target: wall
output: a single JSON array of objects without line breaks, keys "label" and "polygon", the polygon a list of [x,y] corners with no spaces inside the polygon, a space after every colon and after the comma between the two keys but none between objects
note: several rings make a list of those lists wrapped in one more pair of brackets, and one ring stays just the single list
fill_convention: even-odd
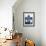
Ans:
[{"label": "wall", "polygon": [[[41,1],[39,0],[22,0],[22,2],[18,4],[18,2],[16,3],[15,4],[13,7],[14,21],[15,19],[14,25],[15,23],[15,30],[19,31],[17,32],[22,32],[23,33],[23,37],[29,39],[31,39],[35,41],[36,46],[41,46],[41,33],[40,35],[41,29],[41,17],[40,19],[41,15],[41,12],[40,14],[41,10]],[[35,12],[35,27],[24,27],[23,24],[23,12]]]},{"label": "wall", "polygon": [[0,27],[6,27],[10,29],[12,28],[12,7],[16,1],[17,0],[0,0]]},{"label": "wall", "polygon": [[42,0],[41,3],[41,36],[42,46],[46,46],[46,0]]}]

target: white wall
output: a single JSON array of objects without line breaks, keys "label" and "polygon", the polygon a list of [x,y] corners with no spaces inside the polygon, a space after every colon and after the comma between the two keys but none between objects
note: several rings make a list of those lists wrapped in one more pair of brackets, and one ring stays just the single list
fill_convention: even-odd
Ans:
[{"label": "white wall", "polygon": [[[15,5],[13,7],[14,16],[15,22],[15,29],[19,31],[17,32],[22,32],[25,39],[26,38],[31,39],[35,41],[36,46],[41,46],[41,33],[40,35],[41,29],[41,17],[40,19],[41,15],[41,12],[40,14],[41,10],[41,1],[39,0],[22,0],[22,2],[18,4],[19,3],[15,3]],[[35,27],[24,27],[23,24],[23,12],[35,12]]]},{"label": "white wall", "polygon": [[0,0],[0,27],[6,27],[10,29],[12,28],[12,7],[16,1],[17,0]]},{"label": "white wall", "polygon": [[41,34],[42,46],[46,46],[46,0],[42,0],[41,3]]}]

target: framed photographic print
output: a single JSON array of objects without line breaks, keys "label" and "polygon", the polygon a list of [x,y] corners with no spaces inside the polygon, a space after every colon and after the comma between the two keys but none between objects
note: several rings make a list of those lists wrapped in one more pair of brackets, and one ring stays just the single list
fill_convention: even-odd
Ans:
[{"label": "framed photographic print", "polygon": [[23,26],[28,27],[34,27],[35,25],[35,12],[23,12]]}]

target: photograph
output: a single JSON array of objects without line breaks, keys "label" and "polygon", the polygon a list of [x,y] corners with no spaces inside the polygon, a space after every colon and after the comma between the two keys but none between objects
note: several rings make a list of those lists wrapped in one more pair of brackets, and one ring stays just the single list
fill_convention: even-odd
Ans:
[{"label": "photograph", "polygon": [[31,27],[35,25],[35,12],[23,12],[23,26]]}]

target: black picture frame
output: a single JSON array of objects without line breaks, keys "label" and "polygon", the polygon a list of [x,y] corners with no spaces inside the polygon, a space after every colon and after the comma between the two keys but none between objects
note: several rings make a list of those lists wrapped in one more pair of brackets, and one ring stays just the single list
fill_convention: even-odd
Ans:
[{"label": "black picture frame", "polygon": [[35,25],[35,12],[23,12],[23,26],[26,27],[34,27]]}]

